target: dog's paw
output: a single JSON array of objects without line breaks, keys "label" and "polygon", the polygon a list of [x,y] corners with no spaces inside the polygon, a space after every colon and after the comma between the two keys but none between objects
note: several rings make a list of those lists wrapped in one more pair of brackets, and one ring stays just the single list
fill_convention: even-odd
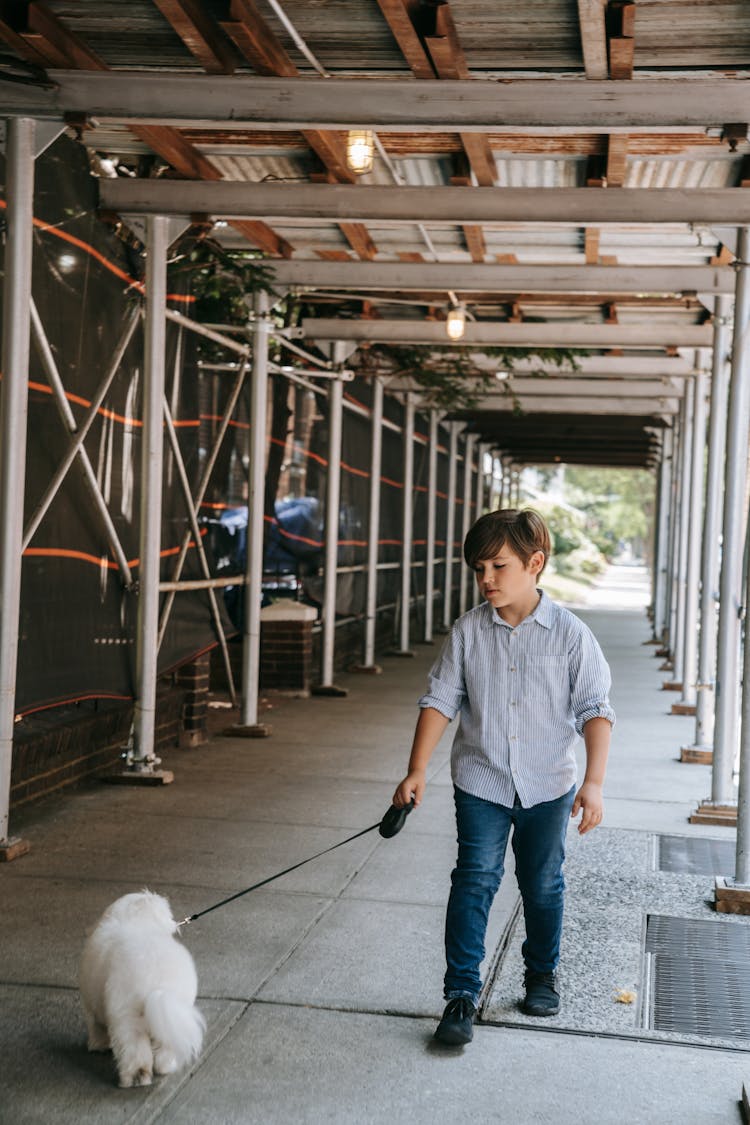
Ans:
[{"label": "dog's paw", "polygon": [[160,1048],[156,1050],[154,1057],[154,1072],[158,1075],[165,1075],[173,1073],[178,1069],[176,1057],[173,1052],[165,1048]]},{"label": "dog's paw", "polygon": [[126,1088],[147,1086],[151,1085],[153,1076],[151,1070],[144,1067],[131,1074],[126,1074],[120,1075],[119,1084],[121,1088]]}]

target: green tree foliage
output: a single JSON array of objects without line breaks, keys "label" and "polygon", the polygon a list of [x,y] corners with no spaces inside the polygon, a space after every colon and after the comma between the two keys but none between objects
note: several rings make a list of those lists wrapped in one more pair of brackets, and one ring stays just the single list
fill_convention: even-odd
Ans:
[{"label": "green tree foliage", "polygon": [[568,467],[565,472],[565,493],[567,500],[584,514],[587,535],[604,555],[611,559],[622,542],[631,544],[636,554],[642,554],[649,539],[654,513],[655,481],[652,474],[643,469],[600,469]]}]

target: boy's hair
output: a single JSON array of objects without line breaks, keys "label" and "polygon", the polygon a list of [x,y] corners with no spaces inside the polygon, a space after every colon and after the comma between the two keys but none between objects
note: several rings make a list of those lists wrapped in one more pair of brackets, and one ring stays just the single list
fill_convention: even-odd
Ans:
[{"label": "boy's hair", "polygon": [[494,558],[505,545],[518,556],[526,567],[532,554],[541,550],[544,555],[544,562],[538,574],[543,572],[551,552],[551,543],[549,531],[542,516],[532,509],[500,509],[488,513],[478,519],[468,532],[464,544],[464,557],[468,565],[474,569],[478,561]]}]

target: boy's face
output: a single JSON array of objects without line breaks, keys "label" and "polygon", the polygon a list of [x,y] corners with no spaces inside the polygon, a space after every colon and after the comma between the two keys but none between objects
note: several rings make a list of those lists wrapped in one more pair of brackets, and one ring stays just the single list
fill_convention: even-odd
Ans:
[{"label": "boy's face", "polygon": [[497,610],[518,608],[523,609],[528,602],[536,600],[536,581],[544,562],[544,555],[542,551],[534,552],[526,563],[505,544],[493,558],[477,561],[474,568],[479,589],[484,598]]}]

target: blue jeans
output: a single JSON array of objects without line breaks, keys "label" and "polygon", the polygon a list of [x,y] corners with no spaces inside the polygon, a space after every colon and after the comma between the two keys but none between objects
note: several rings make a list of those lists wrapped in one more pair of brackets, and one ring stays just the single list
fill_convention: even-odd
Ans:
[{"label": "blue jeans", "polygon": [[574,786],[560,798],[524,809],[517,798],[513,808],[495,804],[455,789],[455,799],[458,836],[458,860],[451,877],[452,886],[447,911],[445,938],[447,968],[444,982],[446,999],[465,995],[476,1005],[481,988],[479,969],[485,954],[485,936],[489,911],[502,878],[508,836],[513,825],[512,846],[516,862],[516,875],[523,902],[527,936],[521,951],[528,970],[545,973],[553,972],[558,964],[563,915],[565,838],[575,792]]}]

